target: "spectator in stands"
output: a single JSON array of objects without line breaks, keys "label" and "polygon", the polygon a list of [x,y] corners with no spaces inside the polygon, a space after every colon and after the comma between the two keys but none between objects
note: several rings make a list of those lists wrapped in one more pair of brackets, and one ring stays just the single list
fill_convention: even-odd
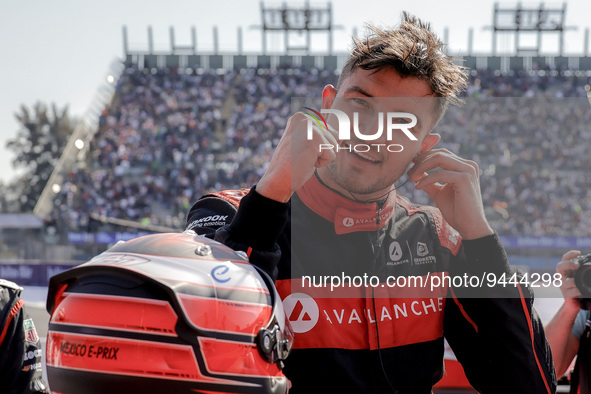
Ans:
[{"label": "spectator in stands", "polygon": [[[282,133],[283,121],[291,112],[291,97],[310,97],[338,77],[333,70],[301,67],[283,68],[248,68],[232,70],[215,70],[164,68],[140,68],[136,65],[128,65],[118,81],[114,100],[100,117],[98,130],[91,144],[85,163],[72,168],[55,201],[54,218],[65,242],[68,231],[95,232],[97,227],[90,214],[176,228],[180,227],[193,200],[207,191],[248,186],[261,177]],[[586,174],[591,168],[591,157],[586,148],[591,142],[591,117],[584,87],[591,82],[591,78],[571,69],[537,69],[525,71],[472,70],[465,105],[462,109],[452,108],[438,126],[438,132],[444,136],[441,146],[480,163],[482,194],[487,216],[500,235],[525,236],[591,236],[591,189],[587,185]],[[401,181],[400,190],[419,204],[433,204],[428,197]],[[102,225],[100,229],[114,231],[121,229]]]}]

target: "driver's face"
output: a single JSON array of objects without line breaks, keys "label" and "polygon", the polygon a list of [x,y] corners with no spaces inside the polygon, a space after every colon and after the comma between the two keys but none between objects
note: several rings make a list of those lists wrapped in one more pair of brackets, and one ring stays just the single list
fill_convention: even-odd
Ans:
[{"label": "driver's face", "polygon": [[[402,78],[393,68],[385,68],[379,71],[357,69],[343,81],[338,90],[328,85],[323,93],[323,109],[339,109],[347,114],[351,122],[351,128],[355,127],[354,113],[357,113],[357,126],[362,135],[373,135],[379,129],[380,113],[382,113],[383,134],[376,140],[363,140],[355,135],[354,130],[350,131],[351,139],[339,141],[340,147],[335,160],[326,167],[319,169],[320,178],[330,186],[338,190],[359,194],[356,198],[369,200],[377,197],[388,191],[395,182],[405,173],[413,158],[419,153],[429,149],[438,142],[439,136],[429,133],[435,122],[436,99],[426,81],[413,77]],[[391,140],[387,140],[387,112],[404,112],[414,114],[419,122],[408,130],[416,137],[416,141],[411,140],[404,132],[398,129],[393,130]],[[329,115],[326,120],[333,128],[338,129],[337,118],[333,115]],[[392,123],[405,123],[411,120],[407,118],[395,118]],[[392,153],[386,148],[392,144]]]}]

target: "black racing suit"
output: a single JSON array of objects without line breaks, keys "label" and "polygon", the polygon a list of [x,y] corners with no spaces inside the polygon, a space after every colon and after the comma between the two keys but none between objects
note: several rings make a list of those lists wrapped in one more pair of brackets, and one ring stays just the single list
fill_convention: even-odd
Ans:
[{"label": "black racing suit", "polygon": [[[387,286],[389,278],[427,280],[432,276],[448,274],[450,278],[467,274],[480,278],[486,275],[522,275],[508,266],[504,250],[496,235],[462,242],[458,233],[445,222],[437,208],[416,206],[392,192],[382,203],[356,203],[322,185],[314,176],[285,204],[270,200],[258,194],[254,188],[250,191],[228,191],[203,196],[191,209],[186,227],[248,254],[251,261],[274,277],[288,317],[296,333],[293,349],[285,364],[284,372],[292,383],[291,393],[430,393],[434,384],[443,376],[444,335],[462,365],[471,384],[483,393],[554,393],[556,380],[549,347],[539,318],[533,308],[533,295],[527,286],[519,285],[492,289],[485,286],[476,290],[460,286],[445,287],[429,292],[416,283],[403,289]],[[344,282],[350,277],[348,289],[334,291],[324,279],[338,277]],[[373,282],[357,286],[364,277],[375,278]]]},{"label": "black racing suit", "polygon": [[570,394],[591,394],[591,312],[587,311],[586,310],[587,320],[583,333],[579,339],[579,347],[573,373],[571,375],[571,383]]},{"label": "black racing suit", "polygon": [[42,353],[41,344],[33,321],[24,308],[24,302],[19,298],[22,288],[11,282],[0,279],[0,392],[8,394],[14,394],[49,393],[48,385],[44,381],[42,375]]}]

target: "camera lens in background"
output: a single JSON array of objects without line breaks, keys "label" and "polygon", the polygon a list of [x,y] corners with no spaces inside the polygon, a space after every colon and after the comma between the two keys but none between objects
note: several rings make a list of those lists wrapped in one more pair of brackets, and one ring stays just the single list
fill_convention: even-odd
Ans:
[{"label": "camera lens in background", "polygon": [[577,260],[580,265],[579,269],[575,272],[575,283],[577,287],[581,293],[582,298],[580,299],[580,303],[581,309],[591,310],[591,255],[587,254],[587,255],[580,256]]}]

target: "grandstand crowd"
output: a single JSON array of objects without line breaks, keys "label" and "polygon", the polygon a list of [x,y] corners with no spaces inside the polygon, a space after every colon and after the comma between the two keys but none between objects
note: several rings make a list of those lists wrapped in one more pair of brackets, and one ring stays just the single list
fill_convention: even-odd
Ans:
[{"label": "grandstand crowd", "polygon": [[[250,187],[260,178],[293,110],[291,103],[292,97],[319,97],[324,85],[336,82],[338,75],[328,70],[299,68],[216,70],[144,68],[128,65],[118,81],[114,100],[103,112],[84,165],[71,170],[55,201],[52,219],[62,231],[92,231],[97,224],[90,216],[96,215],[182,229],[188,209],[200,196],[213,190]],[[435,130],[442,135],[442,146],[480,164],[484,205],[492,225],[502,235],[539,236],[591,236],[591,191],[585,176],[591,169],[591,156],[587,149],[591,140],[591,112],[585,89],[591,78],[557,70],[506,73],[472,70],[464,106],[451,108]],[[397,191],[417,203],[432,204],[426,194],[415,191],[411,184],[402,182]]]}]

